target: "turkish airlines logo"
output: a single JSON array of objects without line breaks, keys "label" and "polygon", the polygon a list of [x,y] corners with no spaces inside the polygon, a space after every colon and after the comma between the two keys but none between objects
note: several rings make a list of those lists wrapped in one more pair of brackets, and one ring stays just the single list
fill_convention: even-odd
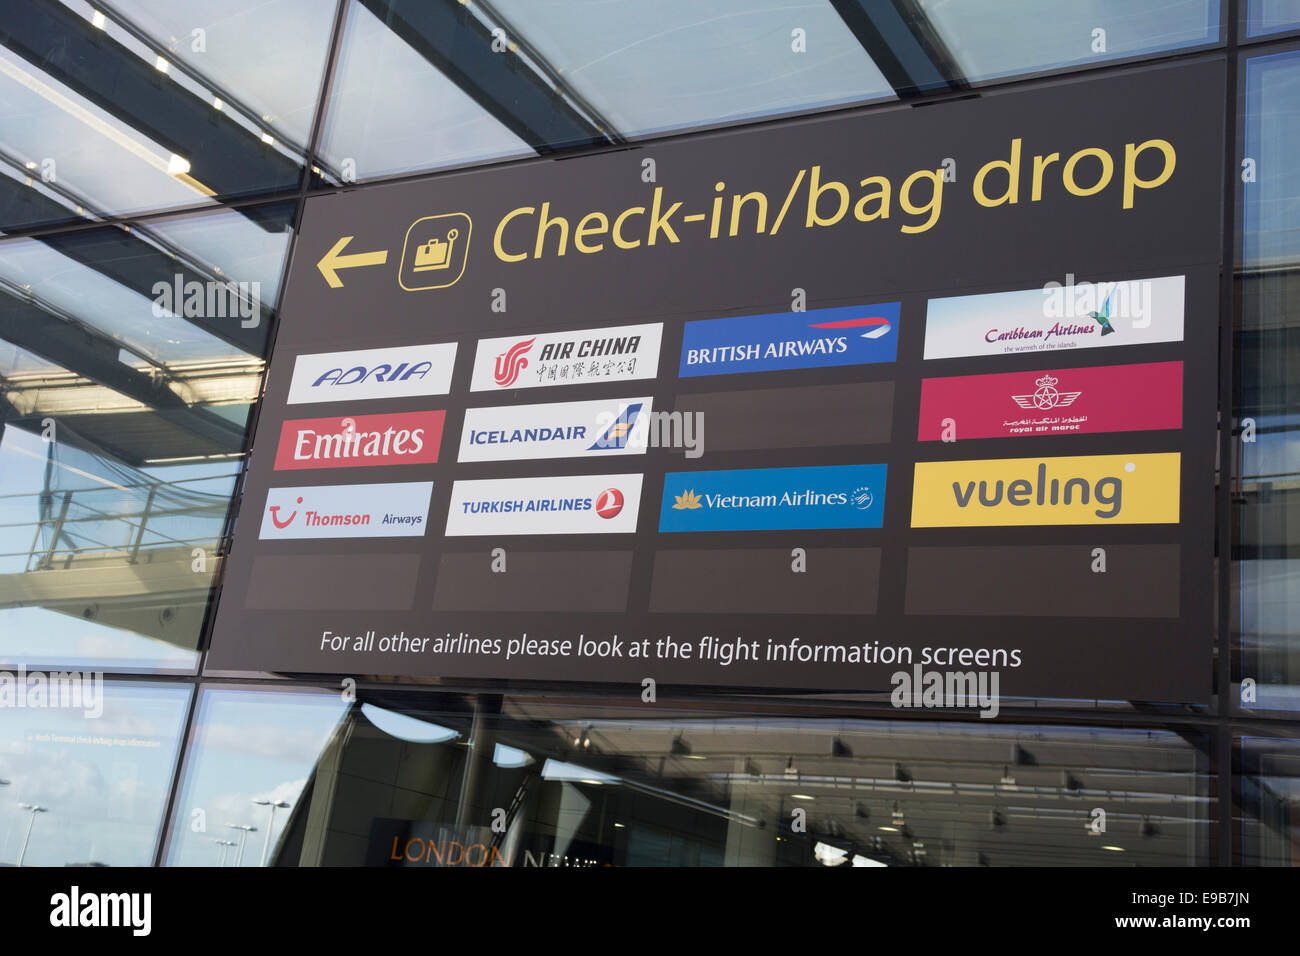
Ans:
[{"label": "turkish airlines logo", "polygon": [[517,343],[496,357],[494,373],[494,379],[500,387],[510,387],[516,382],[522,370],[529,365],[526,355],[535,342],[535,337]]},{"label": "turkish airlines logo", "polygon": [[621,491],[615,488],[607,488],[598,495],[595,504],[595,510],[599,517],[606,519],[614,518],[622,511],[624,503],[624,497]]}]

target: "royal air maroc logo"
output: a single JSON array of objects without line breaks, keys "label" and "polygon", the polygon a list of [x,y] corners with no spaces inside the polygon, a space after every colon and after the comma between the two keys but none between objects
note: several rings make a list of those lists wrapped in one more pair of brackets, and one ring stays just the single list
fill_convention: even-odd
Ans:
[{"label": "royal air maroc logo", "polygon": [[692,510],[699,509],[703,507],[701,500],[694,490],[688,490],[683,493],[675,496],[675,502],[672,506],[672,510]]},{"label": "royal air maroc logo", "polygon": [[494,377],[496,384],[502,387],[510,387],[516,382],[522,370],[528,366],[526,355],[535,342],[536,338],[531,338],[516,343],[504,352],[497,355],[495,364]]},{"label": "royal air maroc logo", "polygon": [[1049,373],[1035,380],[1036,390],[1030,394],[1011,395],[1011,397],[1020,408],[1043,410],[1068,407],[1080,397],[1083,391],[1059,391],[1056,387],[1060,380]]}]

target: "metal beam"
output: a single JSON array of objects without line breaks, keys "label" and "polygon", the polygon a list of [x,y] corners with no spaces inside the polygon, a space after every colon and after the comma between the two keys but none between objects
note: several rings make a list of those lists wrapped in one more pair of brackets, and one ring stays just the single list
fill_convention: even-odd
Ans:
[{"label": "metal beam", "polygon": [[832,5],[882,73],[901,100],[914,99],[926,94],[967,90],[969,86],[943,41],[915,0],[831,0]]}]

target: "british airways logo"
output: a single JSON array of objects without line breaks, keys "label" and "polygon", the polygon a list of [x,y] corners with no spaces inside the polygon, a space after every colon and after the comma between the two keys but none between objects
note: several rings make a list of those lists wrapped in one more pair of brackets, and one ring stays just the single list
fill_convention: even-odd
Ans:
[{"label": "british airways logo", "polygon": [[685,377],[892,362],[896,357],[900,305],[893,303],[704,320],[685,323],[679,375]]},{"label": "british airways logo", "polygon": [[448,394],[456,349],[456,343],[439,344],[300,355],[296,360],[287,404],[422,396]]}]

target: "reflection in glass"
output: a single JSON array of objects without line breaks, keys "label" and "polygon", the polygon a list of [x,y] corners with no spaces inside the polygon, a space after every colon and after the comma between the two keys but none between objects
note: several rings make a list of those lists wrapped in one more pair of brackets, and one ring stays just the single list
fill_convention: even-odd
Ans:
[{"label": "reflection in glass", "polygon": [[402,172],[533,154],[532,149],[406,40],[383,23],[362,3],[354,2],[350,5],[320,149],[328,164],[359,180]]},{"label": "reflection in glass", "polygon": [[1300,0],[1249,0],[1247,19],[1247,36],[1255,36],[1300,28]]},{"label": "reflection in glass", "polygon": [[701,4],[692,0],[671,0],[650,4],[628,0],[594,4],[571,0],[496,0],[492,7],[553,66],[562,79],[626,138],[666,131],[803,111],[894,96],[884,77],[829,2],[800,0],[778,5],[741,0]]},{"label": "reflection in glass", "polygon": [[[309,124],[324,58],[329,18],[309,17],[310,27],[294,26],[291,39],[269,32],[303,11],[305,0],[225,4],[128,2],[102,11],[81,0],[10,0],[0,34],[0,230],[207,203],[218,199],[296,187],[303,167],[301,144]],[[247,29],[255,16],[266,29]]]},{"label": "reflection in glass", "polygon": [[0,865],[14,865],[21,855],[24,866],[104,865],[117,866],[151,866],[172,777],[190,693],[189,687],[103,682],[101,699],[88,683],[78,707],[6,707],[0,725],[0,779],[10,783],[0,787]]},{"label": "reflection in glass", "polygon": [[989,80],[1026,73],[1078,66],[1216,42],[1220,30],[1219,0],[997,0],[916,0],[918,8],[949,49],[962,74],[971,81]]},{"label": "reflection in glass", "polygon": [[1242,738],[1242,772],[1239,778],[1242,821],[1242,864],[1250,866],[1300,866],[1300,848],[1294,837],[1300,822],[1300,741]]},{"label": "reflection in glass", "polygon": [[[320,774],[331,749],[338,746],[339,722],[348,706],[336,692],[282,691],[262,692],[206,688],[200,698],[193,739],[186,760],[185,775],[173,819],[166,863],[173,866],[253,866],[284,858],[289,851],[282,846],[287,826],[319,826],[308,821],[303,803],[304,788],[312,784],[313,767]],[[195,813],[201,814],[207,825],[200,832],[190,825]]]},{"label": "reflection in glass", "polygon": [[1234,617],[1242,652],[1240,676],[1256,682],[1256,700],[1242,702],[1248,708],[1295,710],[1300,706],[1300,529],[1295,521],[1300,514],[1300,320],[1300,218],[1300,178],[1291,159],[1300,148],[1300,54],[1280,54],[1247,61],[1245,92],[1245,142],[1242,155],[1255,159],[1256,181],[1244,183],[1240,324],[1233,349],[1239,363],[1235,417],[1242,431],[1234,447],[1240,458],[1234,569],[1239,580],[1238,613]]},{"label": "reflection in glass", "polygon": [[[221,847],[199,841],[184,824],[193,807],[222,805],[222,823],[261,826],[248,799],[281,796],[293,806],[270,842],[275,865],[462,866],[694,866],[1191,865],[1205,861],[1213,808],[1207,785],[1204,737],[1153,730],[1027,727],[896,721],[733,717],[578,710],[516,699],[381,695],[344,714],[336,699],[213,690],[174,830],[172,862],[213,863]],[[1106,807],[1105,831],[1094,826],[1093,807]],[[797,814],[807,825],[803,832],[788,827]]]},{"label": "reflection in glass", "polygon": [[114,226],[0,242],[0,548],[0,662],[136,670],[193,668],[211,584],[221,564],[221,537],[245,441],[248,413],[260,385],[273,301],[287,249],[292,205],[284,204],[178,218],[124,228]]}]

